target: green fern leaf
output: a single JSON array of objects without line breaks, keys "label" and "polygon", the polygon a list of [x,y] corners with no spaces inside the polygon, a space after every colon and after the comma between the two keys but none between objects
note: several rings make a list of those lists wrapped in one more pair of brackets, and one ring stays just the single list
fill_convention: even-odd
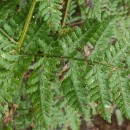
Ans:
[{"label": "green fern leaf", "polygon": [[62,82],[61,89],[65,95],[67,99],[69,105],[73,107],[73,108],[78,110],[79,111],[83,114],[84,114],[86,118],[89,118],[89,105],[88,107],[86,106],[85,95],[84,91],[81,91],[81,88],[84,89],[81,85],[81,82],[78,80],[82,77],[80,77],[80,73],[76,66],[77,66],[76,62],[72,61],[74,62],[71,63],[72,65],[70,69],[70,76],[69,76]]},{"label": "green fern leaf", "polygon": [[36,69],[33,73],[31,77],[28,82],[29,84],[29,88],[28,86],[27,93],[31,96],[31,100],[33,104],[33,108],[32,108],[35,112],[36,114],[34,115],[34,119],[33,119],[35,123],[35,127],[38,129],[49,129],[49,122],[50,120],[52,99],[50,98],[52,98],[51,94],[50,85],[49,81],[47,79],[45,69],[43,65],[44,61],[45,60],[41,59],[32,67]]},{"label": "green fern leaf", "polygon": [[122,75],[122,71],[118,71],[120,70],[116,71],[115,71],[110,78],[110,85],[113,95],[114,100],[117,106],[120,108],[126,118],[127,117],[129,119],[130,119],[130,115],[129,110],[130,112],[129,97],[129,90],[127,86],[128,84],[128,79],[123,77]]},{"label": "green fern leaf", "polygon": [[86,78],[86,83],[88,88],[89,86],[89,92],[88,92],[90,95],[90,99],[92,102],[96,102],[97,104],[97,110],[100,114],[101,112],[102,117],[109,122],[111,122],[111,112],[109,110],[110,106],[111,108],[110,98],[110,94],[108,90],[107,80],[106,79],[105,75],[101,69],[102,68],[98,65],[96,65],[87,73]]},{"label": "green fern leaf", "polygon": [[62,4],[61,6],[62,0],[47,0],[49,1],[43,0],[38,0],[40,1],[39,6],[39,11],[41,16],[45,18],[44,19],[47,23],[51,29],[58,30],[59,26],[60,28],[61,21],[62,17],[61,19],[62,14],[60,10],[62,9]]},{"label": "green fern leaf", "polygon": [[15,0],[7,1],[2,0],[0,6],[0,24],[5,21],[5,18],[6,20],[8,16],[14,14],[14,13],[16,10],[16,6],[18,3],[19,2]]}]

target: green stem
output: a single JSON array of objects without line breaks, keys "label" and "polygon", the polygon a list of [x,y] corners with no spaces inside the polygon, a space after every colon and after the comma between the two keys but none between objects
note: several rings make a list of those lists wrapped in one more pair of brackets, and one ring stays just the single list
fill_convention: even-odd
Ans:
[{"label": "green stem", "polygon": [[69,9],[71,0],[68,0],[66,9],[65,13],[62,24],[62,29],[65,25],[66,21]]},{"label": "green stem", "polygon": [[33,0],[31,6],[26,20],[25,23],[22,33],[18,42],[18,47],[20,52],[20,50],[24,40],[29,26],[33,12],[34,9],[36,4],[36,0]]},{"label": "green stem", "polygon": [[10,36],[1,28],[0,29],[0,30],[11,42],[16,44],[17,42]]},{"label": "green stem", "polygon": [[21,56],[31,56],[40,57],[53,58],[62,58],[70,60],[81,61],[85,62],[90,65],[100,64],[101,65],[112,68],[116,70],[117,69],[126,71],[127,69],[115,66],[112,64],[103,62],[93,61],[93,62],[89,60],[88,60],[85,58],[79,58],[67,56],[54,55],[46,54],[29,54],[25,53],[27,54],[21,54]]}]

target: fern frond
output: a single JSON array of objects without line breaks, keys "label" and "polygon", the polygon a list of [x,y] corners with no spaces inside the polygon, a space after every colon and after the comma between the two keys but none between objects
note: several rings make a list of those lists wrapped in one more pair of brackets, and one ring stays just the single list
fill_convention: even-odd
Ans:
[{"label": "fern frond", "polygon": [[[87,6],[88,10],[87,8],[88,18],[95,19],[96,19],[101,22],[102,16],[101,15],[102,11],[101,7],[102,3],[102,0],[88,0],[89,2],[88,1]],[[91,1],[91,2],[90,3],[90,1]]]},{"label": "fern frond", "polygon": [[[49,28],[45,27],[48,25],[45,26],[45,24],[39,23],[39,25],[38,27],[36,23],[31,23],[32,28],[29,28],[28,32],[25,38],[25,41],[22,47],[23,50],[24,48],[23,52],[24,50],[24,53],[28,53],[28,54],[32,53],[33,50],[33,54],[36,54],[39,50],[40,48],[40,52],[42,52],[47,53],[51,51],[52,47],[46,43],[48,43],[51,44],[52,40],[51,36],[48,40],[49,31],[45,31]],[[32,37],[33,35],[33,39]],[[31,37],[31,41],[30,39]]]},{"label": "fern frond", "polygon": [[[106,20],[105,20],[101,22],[103,23],[96,22],[89,25],[88,24],[86,28],[83,32],[80,28],[76,28],[76,31],[74,31],[69,35],[68,35],[61,40],[59,41],[61,46],[62,46],[63,51],[64,55],[67,55],[76,56],[78,52],[77,51],[80,47],[80,49],[85,45],[89,43],[90,43],[94,46],[95,46],[94,50],[90,58],[92,60],[102,58],[103,60],[106,48],[108,48],[108,44],[104,44],[104,42],[107,43],[109,43],[110,39],[110,36],[112,36],[114,31],[115,25],[115,20],[110,20],[112,21]],[[100,52],[100,56],[98,55]],[[99,52],[98,53],[98,54],[95,53]],[[88,28],[90,29],[87,29]],[[100,49],[101,48],[103,49]],[[99,57],[96,57],[97,56]]]},{"label": "fern frond", "polygon": [[117,70],[119,71],[114,71],[114,72],[111,76],[109,81],[110,83],[110,87],[113,94],[113,97],[116,104],[120,109],[123,113],[125,117],[128,117],[126,118],[130,119],[130,112],[129,114],[130,109],[129,94],[129,90],[127,86],[128,86],[128,79],[124,76],[123,75],[122,71],[121,71]]},{"label": "fern frond", "polygon": [[[100,0],[88,0],[87,7],[88,9],[87,10],[88,18],[92,19],[96,19],[100,22],[105,18],[109,18],[107,17],[112,18],[114,16],[119,17],[121,16],[125,16],[128,10],[129,9],[124,9],[121,5],[120,7],[120,2],[122,1],[118,1],[104,0],[106,1]],[[125,1],[127,4],[127,0]]]},{"label": "fern frond", "polygon": [[4,1],[2,0],[0,3],[0,25],[2,22],[6,22],[5,21],[8,17],[10,15],[14,14],[14,13],[16,10],[16,6],[18,3],[18,1],[14,0],[8,1]]},{"label": "fern frond", "polygon": [[[24,58],[18,55],[9,54],[4,52],[2,53],[0,53],[0,59],[1,57],[0,64],[0,71],[1,69],[0,78],[0,101],[3,102],[9,103],[13,102],[13,100],[16,96],[18,92],[17,90],[21,87],[21,80],[24,74],[24,72],[27,68],[30,63],[30,58]],[[1,113],[5,112],[2,109]],[[21,66],[21,64],[24,64],[24,66]],[[0,107],[3,108],[3,106]]]},{"label": "fern frond", "polygon": [[69,127],[73,130],[79,130],[80,124],[80,118],[79,120],[80,116],[79,118],[80,115],[75,111],[74,110],[74,109],[67,105],[67,100],[66,102],[65,98],[57,99],[56,96],[58,94],[56,94],[54,99],[55,99],[53,107],[51,119],[51,123],[49,123],[53,125],[49,126],[53,129],[60,128],[65,129]]},{"label": "fern frond", "polygon": [[22,14],[16,14],[20,17],[18,19],[16,15],[15,15],[9,18],[6,22],[7,23],[3,23],[1,26],[2,29],[11,37],[16,41],[16,38],[18,41],[20,34],[21,36],[21,32],[20,31],[22,30],[25,18],[25,13],[20,13]]},{"label": "fern frond", "polygon": [[[75,56],[77,51],[76,50],[79,46],[80,48],[83,43],[82,41],[87,34],[88,33],[83,34],[80,28],[76,28],[76,31],[74,31],[69,35],[68,35],[60,40],[59,43],[62,48],[63,52],[63,54],[67,56],[68,55]],[[73,46],[74,45],[76,46]]]},{"label": "fern frond", "polygon": [[[34,130],[67,129],[68,127],[73,130],[78,130],[80,126],[80,118],[81,114],[86,118],[90,118],[90,108],[92,107],[92,114],[96,110],[106,121],[111,122],[111,114],[114,109],[112,105],[114,100],[115,105],[120,108],[125,117],[130,118],[130,108],[129,95],[130,91],[129,87],[130,59],[130,36],[129,29],[130,25],[129,12],[129,1],[127,0],[78,0],[65,1],[61,0],[31,0],[31,2],[23,0],[14,1],[2,0],[0,3],[0,116],[2,120],[0,123],[0,129],[3,129],[2,126],[9,126],[10,129],[30,129],[32,126]],[[12,103],[18,105],[17,111],[18,115],[14,113],[11,117],[15,123],[11,123],[7,120],[5,123],[3,120],[7,110],[8,112]],[[83,23],[78,27],[75,26],[75,21],[80,19]],[[17,11],[16,4],[21,4]],[[65,16],[61,15],[65,8]],[[27,117],[25,119],[19,118],[21,116]],[[62,6],[67,6],[62,10]],[[70,27],[71,23],[75,27]],[[26,20],[25,17],[29,14]],[[65,23],[67,28],[64,28]],[[61,27],[61,21],[63,22]],[[25,24],[23,29],[24,22]]]},{"label": "fern frond", "polygon": [[107,78],[99,65],[96,65],[87,73],[86,78],[86,83],[88,88],[89,86],[89,92],[88,92],[90,95],[90,99],[91,101],[96,103],[97,105],[97,109],[98,113],[100,113],[104,119],[108,121],[109,122],[111,122],[111,111],[110,113],[109,109],[111,106],[110,98],[110,94],[108,90],[107,79]]},{"label": "fern frond", "polygon": [[89,108],[86,103],[86,99],[85,99],[86,97],[84,91],[81,91],[81,87],[82,87],[83,90],[85,88],[80,85],[82,84],[81,83],[79,79],[81,78],[80,71],[81,70],[76,67],[78,67],[77,64],[79,63],[75,64],[77,63],[73,61],[71,64],[72,64],[71,68],[70,69],[70,76],[69,76],[62,82],[61,89],[65,95],[67,99],[68,104],[73,107],[73,108],[78,110],[80,112],[85,115],[86,118],[89,118]]},{"label": "fern frond", "polygon": [[[50,121],[52,98],[51,93],[50,84],[47,78],[48,77],[47,75],[46,68],[44,68],[45,64],[45,60],[44,59],[40,59],[33,67],[34,68],[34,72],[32,72],[32,74],[28,82],[29,85],[27,89],[27,93],[31,96],[31,100],[33,104],[32,108],[35,113],[33,119],[35,123],[35,127],[38,129],[43,129],[45,128],[46,130],[49,129],[49,121]],[[44,67],[43,65],[44,63]]]},{"label": "fern frond", "polygon": [[81,18],[78,16],[74,16],[74,15],[76,12],[77,5],[76,0],[73,1],[71,1],[70,4],[69,8],[68,15],[66,23],[69,24],[73,22],[75,22]]},{"label": "fern frond", "polygon": [[126,38],[125,37],[121,40],[119,41],[121,42],[116,42],[114,46],[111,45],[110,48],[110,50],[106,52],[107,57],[107,61],[110,63],[118,65],[120,64],[121,66],[121,62],[126,59],[127,55],[128,47],[129,49],[130,45]]},{"label": "fern frond", "polygon": [[[104,60],[105,54],[105,52],[109,45],[110,38],[113,34],[115,26],[115,20],[113,20],[109,21],[105,22],[105,21],[100,24],[100,22],[97,26],[95,25],[94,27],[91,33],[90,31],[90,34],[88,34],[88,38],[86,38],[88,41],[89,42],[93,45],[95,46],[93,51],[90,57],[91,60]],[[92,37],[90,36],[89,35],[93,32],[95,27],[99,27],[98,28],[94,33]]]},{"label": "fern frond", "polygon": [[58,30],[58,28],[59,28],[61,24],[62,14],[60,10],[62,9],[62,5],[61,5],[63,1],[61,0],[52,0],[54,1],[50,0],[46,1],[47,0],[37,0],[40,1],[39,6],[39,15],[43,17],[44,17],[44,19],[47,23],[51,29]]},{"label": "fern frond", "polygon": [[118,1],[114,1],[106,0],[107,1],[102,1],[102,7],[101,5],[103,16],[101,16],[105,18],[110,17],[114,15],[118,15],[117,14],[116,10],[117,12],[117,7],[119,2]]},{"label": "fern frond", "polygon": [[20,0],[19,3],[20,7],[25,8],[27,5],[27,0]]}]

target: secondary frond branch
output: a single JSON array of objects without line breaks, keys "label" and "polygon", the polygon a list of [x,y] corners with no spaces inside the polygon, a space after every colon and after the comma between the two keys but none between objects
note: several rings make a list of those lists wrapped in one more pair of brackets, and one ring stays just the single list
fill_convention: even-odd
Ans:
[{"label": "secondary frond branch", "polygon": [[25,23],[21,36],[18,42],[18,47],[20,52],[20,49],[22,45],[27,32],[31,19],[33,12],[34,9],[36,4],[36,0],[33,0],[31,6],[26,20]]},{"label": "secondary frond branch", "polygon": [[118,67],[106,62],[107,63],[95,61],[91,62],[92,61],[85,59],[87,58],[79,58],[67,56],[54,55],[48,54],[29,54],[25,53],[27,54],[21,54],[21,56],[31,56],[40,57],[53,58],[62,58],[70,60],[71,58],[71,60],[80,61],[87,62],[87,64],[91,65],[98,64],[108,67],[110,67],[114,69],[115,70],[119,70],[117,69],[122,70],[126,71],[127,69],[120,67]]},{"label": "secondary frond branch", "polygon": [[65,25],[65,24],[67,17],[68,13],[71,0],[68,0],[67,2],[67,6],[65,12],[65,13],[62,24],[62,29]]},{"label": "secondary frond branch", "polygon": [[11,42],[16,44],[17,42],[10,36],[1,28],[0,29],[0,30]]}]

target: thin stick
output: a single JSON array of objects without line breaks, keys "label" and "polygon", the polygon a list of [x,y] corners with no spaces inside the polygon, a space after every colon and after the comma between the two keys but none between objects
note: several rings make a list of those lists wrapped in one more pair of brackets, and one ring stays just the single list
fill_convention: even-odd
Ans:
[{"label": "thin stick", "polygon": [[0,29],[0,30],[11,42],[16,44],[17,42],[10,36],[1,28]]}]

